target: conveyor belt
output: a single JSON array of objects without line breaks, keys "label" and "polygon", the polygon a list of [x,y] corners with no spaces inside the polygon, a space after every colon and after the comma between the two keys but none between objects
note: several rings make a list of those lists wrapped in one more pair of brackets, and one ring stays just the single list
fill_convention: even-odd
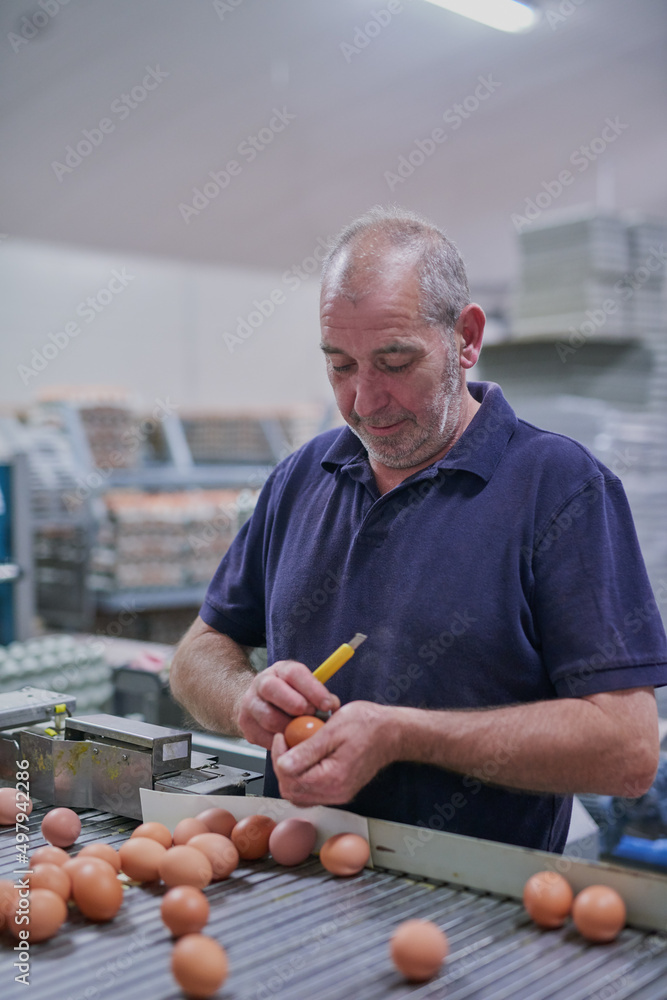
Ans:
[{"label": "conveyor belt", "polygon": [[[354,878],[337,879],[325,872],[314,858],[294,869],[280,868],[270,860],[244,865],[225,881],[206,888],[212,914],[204,932],[216,938],[228,951],[231,975],[216,995],[221,1000],[374,1000],[429,997],[450,1000],[667,1000],[667,935],[626,928],[612,945],[590,946],[572,929],[542,932],[531,923],[517,901],[446,885],[438,885],[368,868]],[[30,987],[15,983],[13,940],[4,936],[0,953],[0,999],[31,996],[43,1000],[178,1000],[183,996],[169,970],[172,939],[159,917],[160,887],[127,887],[122,909],[112,923],[96,925],[75,912],[52,940],[31,946]],[[451,953],[438,978],[426,984],[410,985],[396,972],[389,958],[388,939],[398,923],[412,916],[432,919],[447,932]],[[102,840],[118,845],[137,824],[130,820],[90,811],[80,813],[84,827],[73,854],[87,842]],[[0,832],[0,878],[11,878],[15,863],[13,830]],[[44,843],[39,828],[45,810],[36,808],[31,819],[31,850]]]}]

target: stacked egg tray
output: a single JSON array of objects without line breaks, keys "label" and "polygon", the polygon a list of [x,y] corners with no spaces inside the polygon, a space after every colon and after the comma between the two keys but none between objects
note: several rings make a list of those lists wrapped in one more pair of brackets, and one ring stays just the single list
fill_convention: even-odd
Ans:
[{"label": "stacked egg tray", "polygon": [[3,695],[18,691],[25,686],[76,695],[77,713],[82,714],[106,710],[113,696],[112,667],[105,658],[105,644],[100,636],[76,637],[62,634],[37,637],[23,641],[15,641],[6,646],[0,646],[0,704]]},{"label": "stacked egg tray", "polygon": [[[243,864],[226,880],[204,889],[212,911],[203,933],[217,939],[228,952],[230,975],[214,996],[220,1000],[378,1000],[431,997],[446,1000],[664,1000],[667,995],[667,935],[626,927],[612,945],[589,945],[570,927],[544,932],[531,923],[519,902],[496,895],[410,878],[389,871],[365,869],[353,878],[334,878],[313,858],[294,868],[281,868],[270,859]],[[157,884],[126,887],[123,905],[113,921],[96,925],[74,910],[54,938],[30,947],[30,989],[14,981],[15,941],[0,934],[0,998],[31,996],[59,1000],[179,1000],[184,996],[170,973],[173,939],[160,918],[160,902],[165,890]],[[425,984],[410,984],[395,970],[389,956],[388,940],[400,921],[421,917],[436,922],[448,936],[450,953],[438,976]],[[73,856],[86,843],[104,841],[118,847],[137,824],[133,821],[90,810],[79,812],[83,832],[70,852]],[[18,879],[13,829],[3,828],[0,832],[0,879]],[[30,818],[30,850],[45,844],[39,827],[47,809],[36,806]]]},{"label": "stacked egg tray", "polygon": [[192,586],[209,582],[242,523],[254,509],[255,498],[249,490],[210,489],[152,493],[139,490],[110,490],[104,497],[106,515],[101,519],[92,553],[90,583],[97,590],[122,590],[140,588]]}]

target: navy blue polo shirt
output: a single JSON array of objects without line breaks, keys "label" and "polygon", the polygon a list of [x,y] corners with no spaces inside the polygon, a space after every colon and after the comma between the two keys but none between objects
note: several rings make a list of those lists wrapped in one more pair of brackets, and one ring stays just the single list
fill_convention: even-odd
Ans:
[{"label": "navy blue polo shirt", "polygon": [[[242,527],[212,580],[200,613],[206,623],[245,646],[267,646],[269,663],[290,658],[314,668],[358,630],[369,637],[356,654],[327,684],[343,703],[358,699],[430,709],[465,709],[500,706],[667,683],[667,647],[658,607],[650,587],[621,481],[579,443],[520,421],[496,384],[471,382],[468,389],[482,405],[455,446],[443,458],[380,497],[364,446],[347,427],[319,435],[276,467],[262,491],[252,518]],[[515,792],[488,784],[513,747],[505,747],[476,774],[461,775],[429,765],[400,761],[382,770],[346,807],[365,815],[553,851],[564,849],[571,809],[571,798]],[[269,758],[267,762],[266,795],[280,794]]]}]

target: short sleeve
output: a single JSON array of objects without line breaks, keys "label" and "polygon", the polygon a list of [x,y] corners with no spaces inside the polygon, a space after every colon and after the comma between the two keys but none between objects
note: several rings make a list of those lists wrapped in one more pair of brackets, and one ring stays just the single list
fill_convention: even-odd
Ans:
[{"label": "short sleeve", "polygon": [[252,516],[241,528],[221,562],[208,588],[199,615],[208,625],[242,645],[257,647],[266,645],[265,606],[265,553],[272,526],[272,500],[276,484],[276,470],[274,470],[262,489]]},{"label": "short sleeve", "polygon": [[618,477],[600,472],[563,502],[536,537],[531,555],[534,585],[533,605],[543,661],[559,697],[577,697],[612,690],[667,684],[667,643],[658,604],[650,585],[625,492]]}]

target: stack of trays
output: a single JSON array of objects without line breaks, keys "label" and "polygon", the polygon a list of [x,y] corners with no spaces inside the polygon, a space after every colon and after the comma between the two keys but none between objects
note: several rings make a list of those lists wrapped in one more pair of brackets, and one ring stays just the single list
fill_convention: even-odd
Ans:
[{"label": "stack of trays", "polygon": [[628,224],[628,234],[630,253],[630,283],[633,293],[631,301],[634,329],[639,332],[663,329],[665,325],[665,309],[664,286],[665,266],[667,259],[667,224],[658,221],[634,220]]},{"label": "stack of trays", "polygon": [[635,220],[629,221],[620,216],[588,212],[577,215],[557,213],[519,235],[521,276],[520,285],[512,308],[512,329],[517,338],[536,339],[578,335],[584,338],[614,339],[629,337],[660,325],[662,320],[661,300],[665,262],[665,228],[664,224]]},{"label": "stack of trays", "polygon": [[104,497],[106,516],[100,523],[92,560],[91,585],[97,590],[118,590],[161,587],[165,588],[182,587],[208,583],[241,524],[254,505],[255,496],[248,491],[219,489],[215,490],[191,490],[167,493],[150,493],[139,490],[109,490]]},{"label": "stack of trays", "polygon": [[77,638],[67,635],[50,635],[23,641],[16,641],[5,647],[0,646],[0,695],[20,690],[24,685],[76,696],[78,712],[84,713],[103,710],[108,707],[113,693],[112,668],[105,658],[103,640],[95,637]]}]

